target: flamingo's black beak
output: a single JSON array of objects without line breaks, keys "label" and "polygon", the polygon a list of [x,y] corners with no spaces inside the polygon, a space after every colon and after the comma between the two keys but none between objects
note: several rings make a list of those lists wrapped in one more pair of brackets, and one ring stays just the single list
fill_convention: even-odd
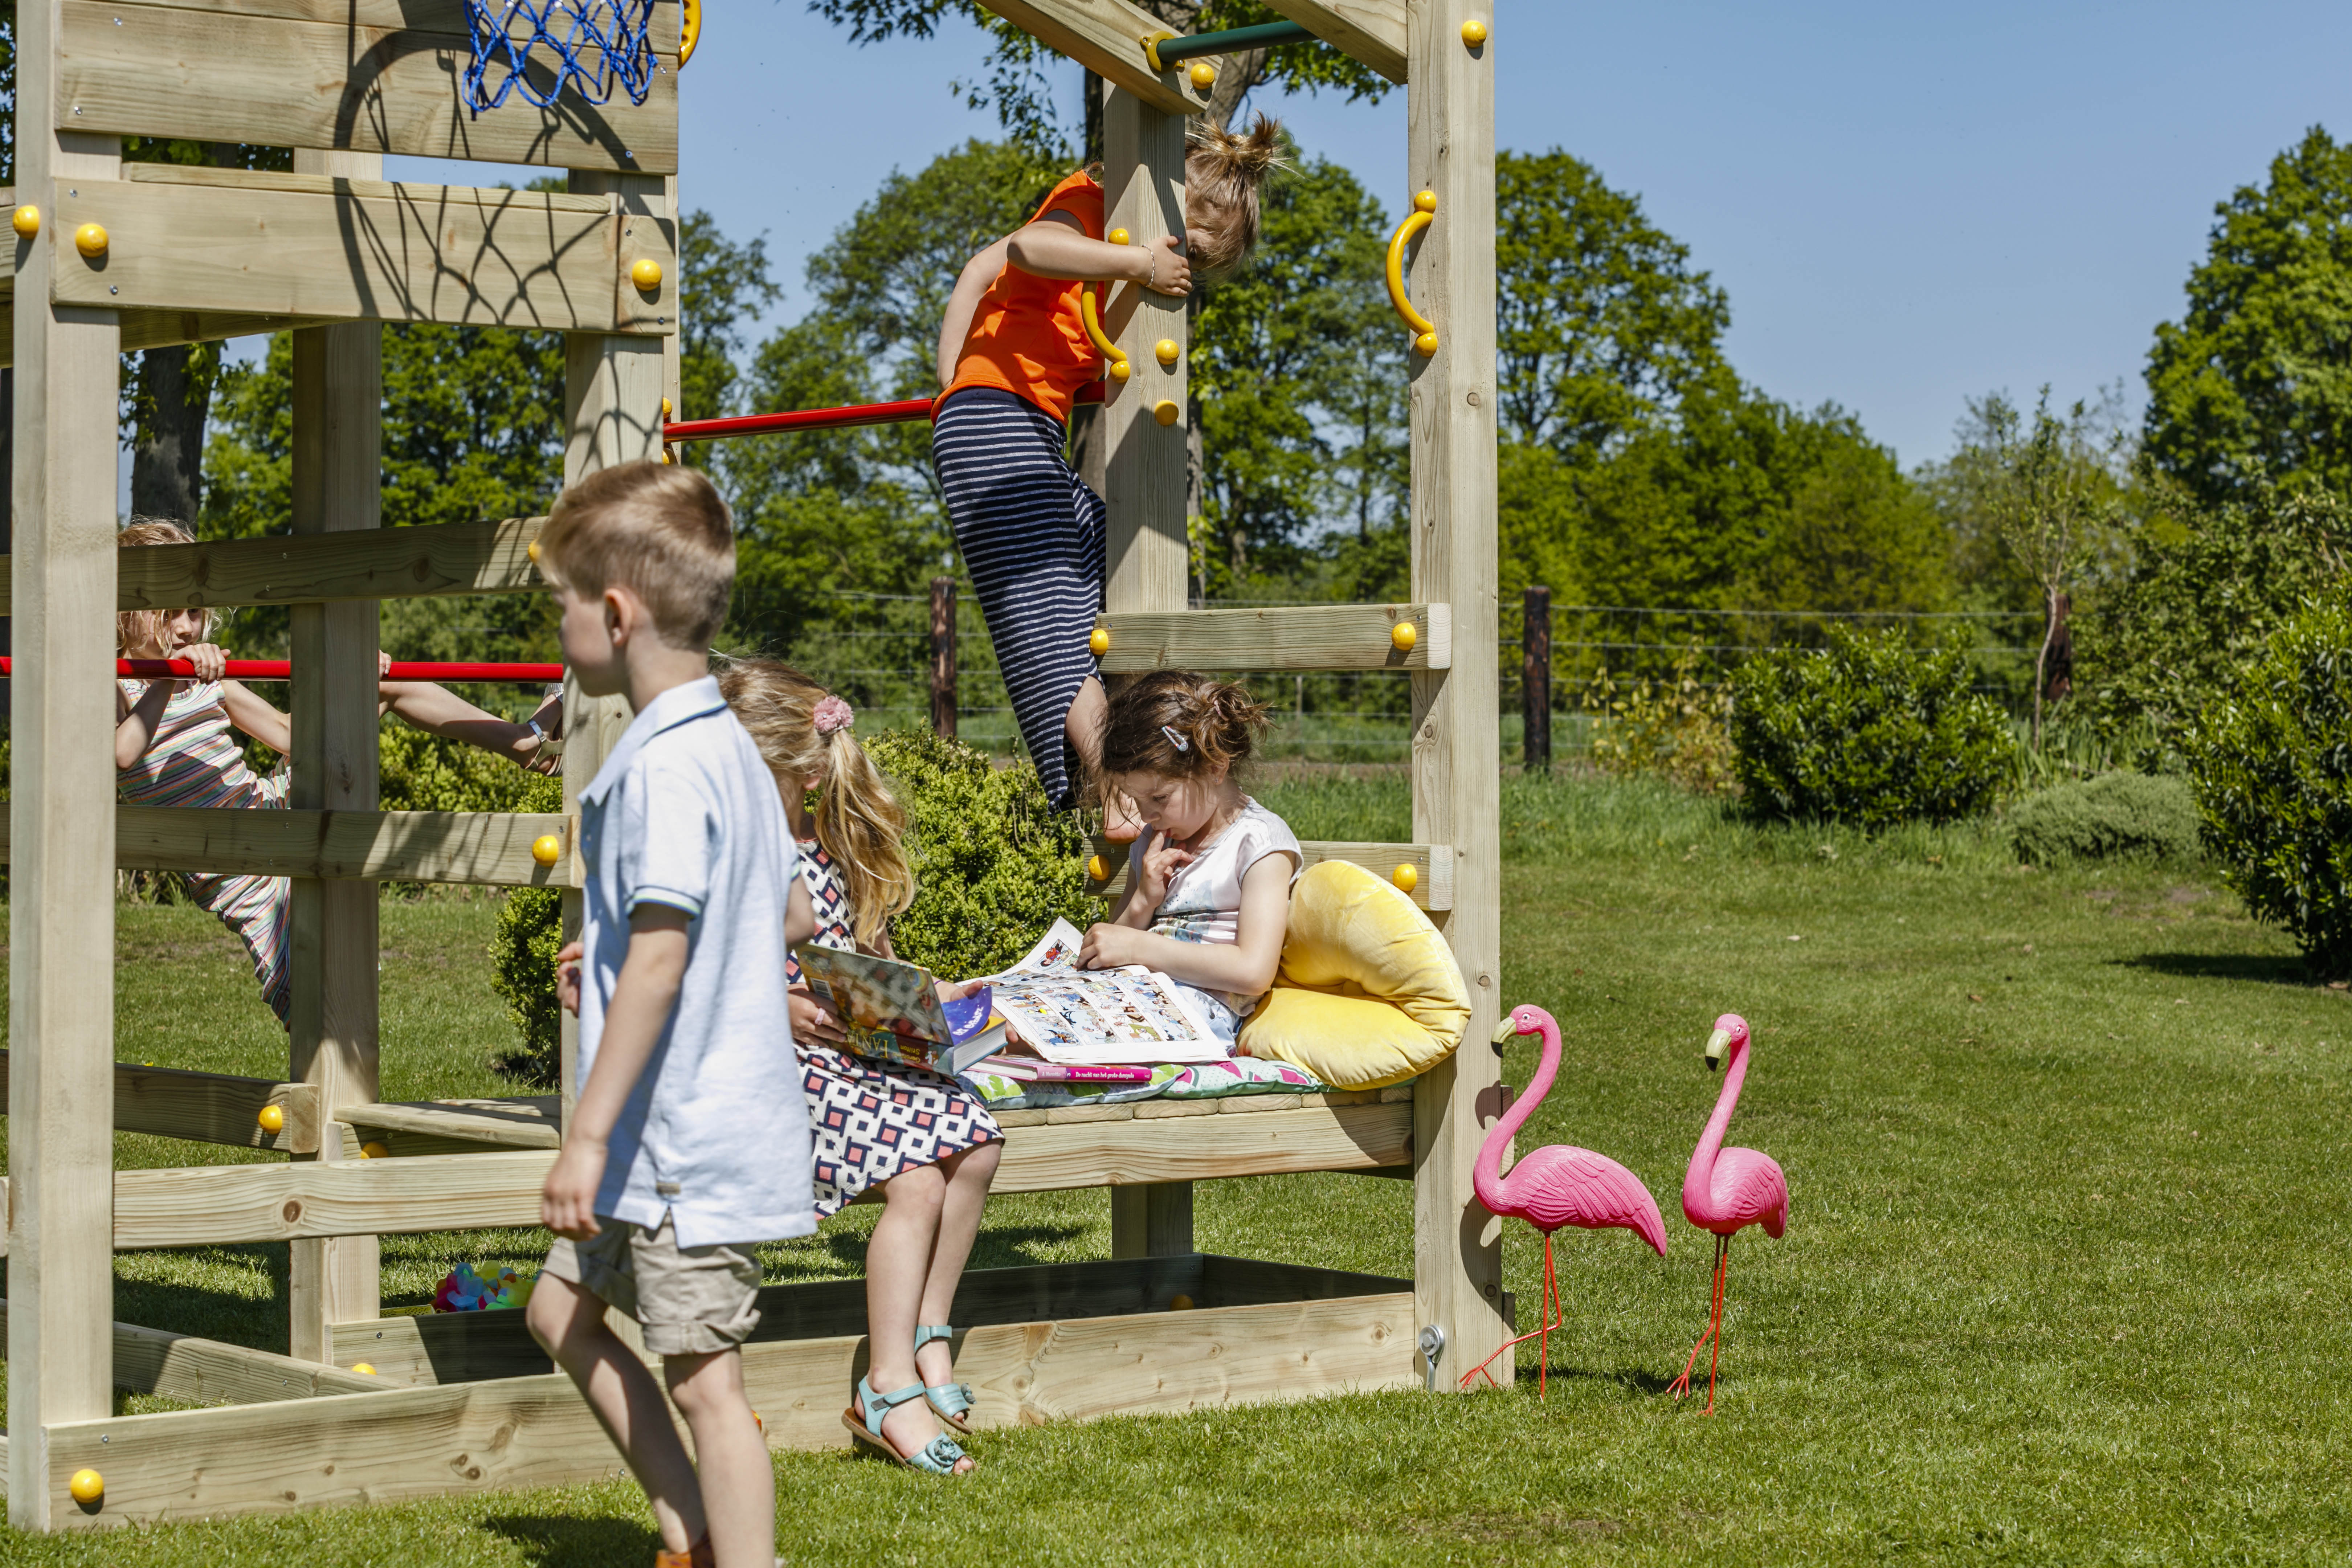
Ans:
[{"label": "flamingo's black beak", "polygon": [[1730,1031],[1718,1027],[1710,1034],[1703,1053],[1707,1068],[1711,1072],[1719,1069],[1731,1040]]}]

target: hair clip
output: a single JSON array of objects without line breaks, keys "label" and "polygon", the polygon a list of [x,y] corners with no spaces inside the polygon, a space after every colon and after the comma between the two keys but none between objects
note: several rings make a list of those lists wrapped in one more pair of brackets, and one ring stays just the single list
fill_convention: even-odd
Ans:
[{"label": "hair clip", "polygon": [[1180,752],[1190,752],[1190,742],[1171,726],[1162,724],[1160,728],[1162,733],[1172,746]]}]

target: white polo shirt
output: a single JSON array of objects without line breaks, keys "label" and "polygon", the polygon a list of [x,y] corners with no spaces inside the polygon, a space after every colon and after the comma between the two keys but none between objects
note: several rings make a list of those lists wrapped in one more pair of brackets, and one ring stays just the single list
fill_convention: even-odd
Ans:
[{"label": "white polo shirt", "polygon": [[585,880],[577,1073],[583,1086],[593,1069],[607,1007],[630,945],[629,912],[643,902],[675,907],[690,916],[688,960],[671,1020],[614,1129],[594,1212],[653,1228],[669,1213],[681,1248],[805,1236],[814,1230],[810,1131],[786,1003],[786,898],[797,868],[778,789],[755,745],[708,677],[666,691],[637,714],[579,801]]}]

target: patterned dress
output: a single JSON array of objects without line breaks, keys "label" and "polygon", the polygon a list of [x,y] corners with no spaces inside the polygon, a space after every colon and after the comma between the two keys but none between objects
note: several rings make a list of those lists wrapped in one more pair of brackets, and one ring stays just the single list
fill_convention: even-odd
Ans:
[{"label": "patterned dress", "polygon": [[[251,773],[232,733],[217,682],[189,682],[173,690],[148,751],[131,766],[118,769],[119,797],[127,804],[159,806],[284,809],[288,780],[282,770],[266,780]],[[283,1025],[291,1005],[288,973],[289,881],[282,878],[190,873],[181,874],[194,900],[215,914],[244,942],[266,1001]],[[147,689],[146,681],[120,681],[123,696],[134,706]]]},{"label": "patterned dress", "polygon": [[[831,1215],[868,1187],[884,1183],[907,1170],[931,1163],[1002,1137],[1000,1129],[981,1100],[955,1079],[921,1069],[884,1064],[824,1046],[796,1040],[814,1142],[815,1208],[821,1218]],[[816,916],[815,943],[844,951],[855,949],[852,910],[841,870],[818,843],[799,841],[799,871],[811,895]],[[787,968],[790,983],[800,984],[798,964]]]}]

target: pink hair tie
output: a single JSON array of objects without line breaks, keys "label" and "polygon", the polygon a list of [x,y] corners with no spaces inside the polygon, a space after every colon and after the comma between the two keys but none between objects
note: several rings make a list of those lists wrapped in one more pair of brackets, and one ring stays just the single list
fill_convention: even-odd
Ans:
[{"label": "pink hair tie", "polygon": [[850,727],[854,720],[854,711],[851,705],[840,696],[828,694],[817,704],[814,711],[814,729],[819,736],[827,736]]}]

